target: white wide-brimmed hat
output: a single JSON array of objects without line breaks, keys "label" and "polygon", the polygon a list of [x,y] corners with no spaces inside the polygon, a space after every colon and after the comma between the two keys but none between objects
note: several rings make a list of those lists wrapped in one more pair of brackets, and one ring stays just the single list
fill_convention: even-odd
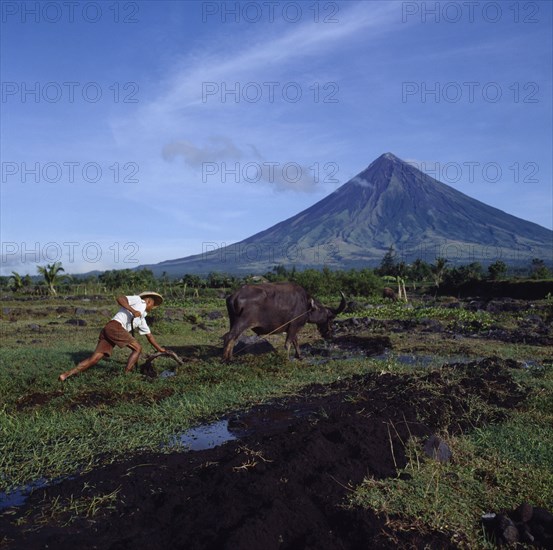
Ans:
[{"label": "white wide-brimmed hat", "polygon": [[151,291],[146,291],[139,294],[139,296],[143,299],[147,297],[151,297],[154,301],[155,306],[159,306],[163,301],[163,297],[159,294],[155,292]]}]

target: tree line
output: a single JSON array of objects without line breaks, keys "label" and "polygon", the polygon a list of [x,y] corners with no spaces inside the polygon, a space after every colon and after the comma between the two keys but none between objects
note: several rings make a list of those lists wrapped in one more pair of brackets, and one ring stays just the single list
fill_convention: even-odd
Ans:
[{"label": "tree line", "polygon": [[516,277],[536,279],[548,279],[553,277],[552,272],[540,258],[533,259],[529,265],[515,270],[499,259],[484,268],[478,261],[463,265],[450,265],[445,258],[437,258],[432,264],[419,259],[410,264],[397,260],[393,247],[390,247],[377,268],[369,268],[342,270],[332,270],[326,267],[321,270],[313,269],[298,270],[281,265],[274,266],[271,270],[261,275],[241,276],[218,272],[212,272],[205,276],[186,274],[179,278],[172,278],[166,273],[156,277],[150,269],[130,270],[109,270],[97,275],[77,276],[65,274],[61,261],[38,267],[38,276],[21,275],[14,271],[10,276],[0,277],[0,288],[14,292],[32,293],[55,295],[60,291],[64,293],[123,291],[130,292],[146,288],[152,290],[185,296],[198,293],[199,289],[234,289],[248,282],[261,282],[295,281],[313,294],[331,295],[341,291],[354,296],[366,296],[380,292],[384,286],[408,286],[412,289],[423,286],[455,288],[466,283],[476,281],[498,281]]}]

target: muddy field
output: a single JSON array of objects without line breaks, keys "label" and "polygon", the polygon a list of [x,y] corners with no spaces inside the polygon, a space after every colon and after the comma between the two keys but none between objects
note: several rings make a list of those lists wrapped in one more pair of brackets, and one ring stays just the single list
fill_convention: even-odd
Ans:
[{"label": "muddy field", "polygon": [[[366,478],[378,480],[396,477],[407,462],[406,443],[414,438],[428,460],[456,460],[440,434],[459,435],[503,420],[526,400],[530,390],[516,381],[512,373],[529,368],[528,362],[491,356],[447,362],[418,376],[385,371],[353,376],[327,385],[311,384],[292,397],[276,399],[219,417],[215,436],[194,432],[189,441],[205,438],[196,448],[213,446],[219,437],[227,442],[213,447],[183,452],[136,453],[125,459],[31,492],[24,505],[0,510],[0,547],[7,549],[142,549],[171,548],[213,550],[432,548],[467,548],[463,535],[443,529],[438,531],[404,517],[374,512],[349,503],[351,492]],[[530,340],[533,345],[550,346],[551,328],[535,315],[512,327],[456,326],[454,332],[436,320],[407,321],[399,320],[381,321],[362,316],[339,321],[333,346],[323,346],[315,342],[304,344],[305,361],[328,361],[337,356],[384,356],[393,345],[388,334],[410,332],[421,337],[421,350],[426,338],[436,337],[469,346],[465,338],[471,331],[482,340]],[[58,392],[28,394],[17,406],[22,410],[34,410],[60,396]],[[546,517],[532,536],[535,545],[553,549],[553,522]],[[111,400],[91,392],[66,406],[69,411],[84,406],[111,405]],[[170,397],[173,393],[169,387],[150,396],[154,403]],[[143,399],[140,395],[128,394],[129,401]],[[551,366],[542,360],[536,363],[540,369]]]}]

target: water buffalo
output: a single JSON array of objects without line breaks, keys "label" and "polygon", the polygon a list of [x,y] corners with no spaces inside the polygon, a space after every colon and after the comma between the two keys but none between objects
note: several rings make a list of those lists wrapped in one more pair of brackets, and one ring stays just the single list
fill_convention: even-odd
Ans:
[{"label": "water buffalo", "polygon": [[393,289],[388,287],[384,287],[382,293],[383,298],[391,299],[392,301],[396,301],[398,300],[397,295]]},{"label": "water buffalo", "polygon": [[306,290],[297,284],[289,282],[281,283],[266,283],[254,285],[245,285],[228,297],[226,301],[230,324],[230,330],[224,336],[224,344],[223,361],[231,360],[235,341],[246,329],[250,328],[258,335],[262,335],[287,332],[285,344],[289,355],[291,345],[295,346],[295,358],[301,358],[297,339],[298,331],[307,323],[315,323],[322,337],[327,338],[332,335],[331,321],[347,307],[345,297],[342,292],[342,299],[339,307],[335,309],[324,306],[308,294]]}]

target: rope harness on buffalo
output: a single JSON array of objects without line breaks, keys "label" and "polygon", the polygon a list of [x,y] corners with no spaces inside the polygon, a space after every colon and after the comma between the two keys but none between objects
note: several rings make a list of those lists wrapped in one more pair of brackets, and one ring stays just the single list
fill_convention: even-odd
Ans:
[{"label": "rope harness on buffalo", "polygon": [[[288,325],[296,320],[312,311],[313,307],[310,308],[310,309],[303,313],[299,315],[284,323],[272,331],[262,336],[266,337],[270,336],[278,332],[282,328]],[[238,355],[242,353],[247,349],[252,346],[257,344],[257,341],[252,343],[248,344],[243,347],[239,350],[233,353],[234,355]]]}]

